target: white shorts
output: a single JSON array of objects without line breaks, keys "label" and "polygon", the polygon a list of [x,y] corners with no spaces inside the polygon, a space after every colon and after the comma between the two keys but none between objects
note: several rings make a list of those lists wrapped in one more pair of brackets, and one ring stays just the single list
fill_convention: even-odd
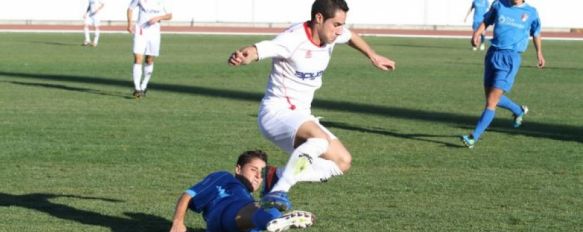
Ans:
[{"label": "white shorts", "polygon": [[153,56],[159,56],[160,44],[160,31],[153,29],[144,29],[140,27],[136,27],[134,34],[133,43],[133,54],[139,54]]},{"label": "white shorts", "polygon": [[85,19],[85,25],[92,25],[96,27],[100,26],[100,18],[96,16],[87,16]]},{"label": "white shorts", "polygon": [[326,128],[320,124],[318,119],[309,112],[307,111],[292,110],[288,109],[270,110],[262,107],[259,112],[258,120],[259,128],[263,136],[278,146],[285,151],[291,154],[294,150],[294,143],[297,131],[302,124],[308,121],[313,121],[332,139],[336,139],[338,138]]}]

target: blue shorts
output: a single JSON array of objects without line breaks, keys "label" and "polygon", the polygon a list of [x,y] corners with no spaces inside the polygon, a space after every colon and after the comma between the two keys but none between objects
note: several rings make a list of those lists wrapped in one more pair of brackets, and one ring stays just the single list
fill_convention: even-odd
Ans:
[{"label": "blue shorts", "polygon": [[487,53],[485,58],[484,85],[485,88],[496,88],[501,89],[506,92],[510,91],[513,85],[517,74],[520,67],[521,59],[521,53],[511,50],[505,50],[498,49],[494,47],[490,47]]}]

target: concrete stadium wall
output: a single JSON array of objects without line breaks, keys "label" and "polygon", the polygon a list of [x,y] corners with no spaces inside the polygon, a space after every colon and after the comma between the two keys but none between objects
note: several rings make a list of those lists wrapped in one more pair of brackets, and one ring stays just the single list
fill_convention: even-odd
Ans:
[{"label": "concrete stadium wall", "polygon": [[[173,23],[187,23],[194,24],[217,23],[268,24],[286,24],[303,21],[309,19],[312,0],[167,0],[174,15]],[[351,25],[361,25],[367,27],[406,27],[413,26],[417,27],[446,26],[469,26],[471,22],[471,15],[465,24],[463,20],[470,6],[471,0],[347,0],[350,8],[347,23]],[[0,23],[16,23],[41,24],[60,23],[81,24],[81,18],[87,6],[87,0],[20,0],[12,1],[0,8]],[[579,13],[583,6],[583,1],[577,0],[554,1],[548,0],[528,0],[528,3],[533,5],[537,8],[542,19],[544,28],[583,28],[583,14]],[[104,0],[106,5],[102,13],[102,19],[105,24],[110,23],[120,24],[126,21],[126,10],[130,0]]]}]

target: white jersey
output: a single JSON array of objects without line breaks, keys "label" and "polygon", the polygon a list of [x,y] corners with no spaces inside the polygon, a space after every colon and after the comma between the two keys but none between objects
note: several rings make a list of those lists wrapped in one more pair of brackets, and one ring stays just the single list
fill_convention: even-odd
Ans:
[{"label": "white jersey", "polygon": [[144,29],[159,31],[160,29],[160,23],[158,22],[149,25],[148,21],[153,18],[159,16],[164,15],[170,12],[165,5],[163,0],[132,0],[128,8],[132,10],[139,7],[138,21],[137,19],[136,27],[137,31]]},{"label": "white jersey", "polygon": [[96,12],[98,9],[103,3],[103,1],[101,0],[88,0],[88,2],[87,15],[90,17],[95,17],[97,16]]},{"label": "white jersey", "polygon": [[271,72],[261,107],[265,107],[273,109],[284,108],[303,110],[310,111],[311,103],[313,99],[315,91],[321,87],[323,74],[329,62],[334,47],[336,43],[346,43],[350,40],[352,33],[346,28],[344,28],[342,35],[338,36],[334,42],[323,46],[319,46],[313,43],[311,39],[311,32],[308,23],[299,23],[292,26],[272,40],[259,42],[255,45],[257,49],[259,59],[273,58]]}]

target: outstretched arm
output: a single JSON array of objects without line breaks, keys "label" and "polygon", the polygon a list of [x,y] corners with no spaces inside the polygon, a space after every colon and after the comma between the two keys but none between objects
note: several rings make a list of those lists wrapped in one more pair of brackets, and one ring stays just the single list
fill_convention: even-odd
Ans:
[{"label": "outstretched arm", "polygon": [[542,50],[542,40],[540,36],[536,36],[538,37],[533,37],[533,41],[535,48],[538,62],[537,67],[542,69],[545,65],[545,61]]},{"label": "outstretched arm", "polygon": [[370,59],[373,65],[382,70],[394,70],[396,67],[394,61],[387,58],[383,56],[379,55],[369,46],[367,42],[362,39],[357,33],[352,33],[351,40],[350,38],[349,45],[362,53]]},{"label": "outstretched arm", "polygon": [[230,55],[228,60],[228,64],[234,66],[246,65],[258,60],[258,56],[257,49],[255,46],[248,46],[239,49],[234,52]]},{"label": "outstretched arm", "polygon": [[185,193],[183,193],[181,197],[179,199],[176,206],[175,212],[172,223],[172,228],[171,226],[170,232],[185,232],[188,230],[187,229],[184,223],[185,216],[188,209],[188,205],[190,201],[192,198],[191,196]]}]

